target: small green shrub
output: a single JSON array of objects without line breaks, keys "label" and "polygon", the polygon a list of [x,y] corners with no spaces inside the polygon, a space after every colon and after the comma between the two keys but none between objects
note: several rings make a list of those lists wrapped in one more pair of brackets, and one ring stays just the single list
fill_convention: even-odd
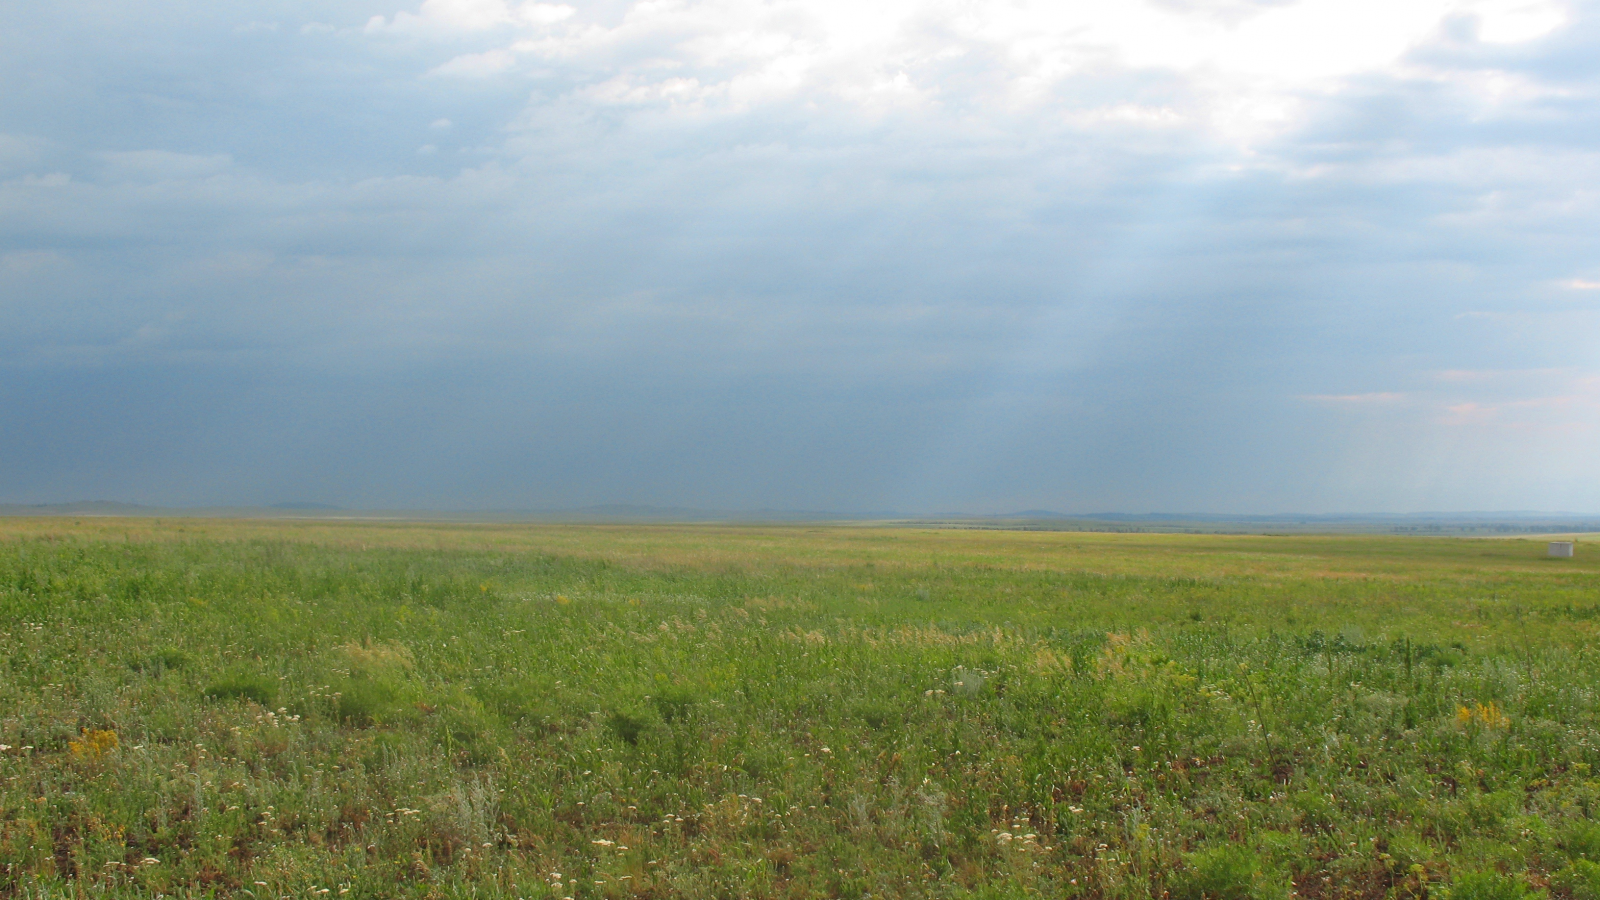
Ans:
[{"label": "small green shrub", "polygon": [[486,708],[509,722],[538,726],[559,717],[559,708],[553,696],[558,689],[546,679],[516,678],[482,683],[473,687],[473,694]]},{"label": "small green shrub", "polygon": [[1184,855],[1184,867],[1175,878],[1171,893],[1173,900],[1274,900],[1286,896],[1283,880],[1270,870],[1252,849],[1237,845],[1219,845]]},{"label": "small green shrub", "polygon": [[410,735],[402,732],[380,731],[372,734],[370,742],[365,745],[360,760],[363,767],[368,773],[378,773],[396,765],[403,765],[407,760],[416,758],[418,751],[418,741]]},{"label": "small green shrub", "polygon": [[349,674],[335,680],[336,715],[341,722],[360,727],[382,724],[396,717],[407,699],[406,676],[415,663],[408,648],[394,643],[377,643],[370,641],[362,643],[352,642],[337,648],[337,658]]},{"label": "small green shrub", "polygon": [[1558,842],[1560,847],[1569,857],[1597,862],[1600,862],[1600,823],[1589,821],[1581,821],[1572,824],[1563,832]]},{"label": "small green shrub", "polygon": [[165,671],[185,669],[192,664],[192,658],[184,651],[174,648],[163,648],[147,655],[137,657],[129,662],[130,669],[160,677]]},{"label": "small green shrub", "polygon": [[982,673],[959,665],[952,673],[952,693],[962,697],[973,698],[978,697],[984,690],[987,680]]},{"label": "small green shrub", "polygon": [[336,708],[337,719],[343,723],[359,727],[366,727],[382,723],[397,710],[400,693],[398,686],[387,679],[371,677],[352,677],[338,684]]},{"label": "small green shrub", "polygon": [[1492,871],[1465,873],[1456,877],[1444,892],[1444,900],[1522,900],[1544,894],[1531,890],[1523,881]]},{"label": "small green shrub", "polygon": [[699,696],[691,689],[680,686],[662,688],[658,693],[650,698],[651,703],[661,717],[663,721],[670,725],[687,720],[699,702]]},{"label": "small green shrub", "polygon": [[463,754],[466,760],[476,765],[480,765],[490,760],[499,750],[499,723],[494,715],[485,709],[482,703],[466,691],[454,690],[437,698],[437,717],[440,741],[451,754]]},{"label": "small green shrub", "polygon": [[278,681],[260,673],[233,673],[211,683],[204,692],[207,696],[219,700],[242,699],[253,701],[263,706],[271,706],[277,695]]},{"label": "small green shrub", "polygon": [[901,717],[901,712],[897,707],[878,701],[866,701],[856,705],[852,711],[853,717],[858,719],[874,730],[880,730],[898,723]]},{"label": "small green shrub", "polygon": [[1574,900],[1600,900],[1600,865],[1585,859],[1576,859],[1567,867],[1554,874],[1551,879],[1551,885],[1561,893],[1569,896]]},{"label": "small green shrub", "polygon": [[613,711],[606,720],[606,727],[614,736],[630,746],[636,746],[648,728],[649,721],[641,716],[620,711]]}]

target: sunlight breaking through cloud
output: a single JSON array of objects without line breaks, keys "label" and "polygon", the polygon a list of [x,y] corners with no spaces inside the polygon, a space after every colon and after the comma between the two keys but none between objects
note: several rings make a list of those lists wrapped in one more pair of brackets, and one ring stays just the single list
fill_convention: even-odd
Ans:
[{"label": "sunlight breaking through cloud", "polygon": [[1600,366],[1592,235],[1600,224],[1599,81],[1593,4],[1516,1],[1164,0],[1123,4],[945,3],[363,1],[358,7],[153,0],[115,10],[70,1],[19,10],[0,61],[11,90],[0,96],[0,396],[9,498],[272,499],[287,493],[350,505],[578,505],[595,502],[859,509],[1354,509],[1572,506],[1584,459],[1600,454],[1591,388]]}]

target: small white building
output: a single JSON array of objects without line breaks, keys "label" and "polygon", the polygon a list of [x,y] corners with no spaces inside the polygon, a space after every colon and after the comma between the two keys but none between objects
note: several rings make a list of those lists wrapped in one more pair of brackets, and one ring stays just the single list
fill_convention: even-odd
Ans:
[{"label": "small white building", "polygon": [[1571,541],[1554,541],[1549,543],[1548,548],[1548,556],[1555,557],[1570,558],[1574,556],[1574,550],[1575,542]]}]

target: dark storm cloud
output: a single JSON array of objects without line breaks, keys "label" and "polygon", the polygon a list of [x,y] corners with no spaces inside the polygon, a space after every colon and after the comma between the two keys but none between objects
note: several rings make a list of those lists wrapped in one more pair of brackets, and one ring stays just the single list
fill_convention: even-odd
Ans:
[{"label": "dark storm cloud", "polygon": [[[1307,510],[1596,506],[1569,483],[1600,444],[1600,268],[1588,243],[1600,212],[1591,7],[1568,8],[1563,25],[1453,13],[1394,60],[1312,75],[1129,62],[1150,48],[1064,38],[1075,31],[1040,14],[1045,47],[1000,13],[975,25],[929,5],[855,34],[849,14],[723,4],[661,10],[433,0],[426,5],[150,4],[110,11],[64,3],[6,14],[0,112],[0,499],[259,503],[301,498],[354,506],[510,507],[632,502],[713,507]],[[1224,37],[1294,4],[1182,9]],[[1517,38],[1497,45],[1477,39],[1495,26]]]}]

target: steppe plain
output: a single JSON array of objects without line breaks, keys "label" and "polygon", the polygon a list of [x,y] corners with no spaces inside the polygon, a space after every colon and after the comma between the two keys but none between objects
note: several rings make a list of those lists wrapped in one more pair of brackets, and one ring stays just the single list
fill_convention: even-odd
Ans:
[{"label": "steppe plain", "polygon": [[23,897],[740,897],[1449,898],[1453,900],[1600,899],[1600,552],[1581,541],[1575,560],[1545,559],[1543,541],[1344,535],[1125,535],[826,526],[467,525],[384,522],[30,518],[0,521],[0,895]]}]

